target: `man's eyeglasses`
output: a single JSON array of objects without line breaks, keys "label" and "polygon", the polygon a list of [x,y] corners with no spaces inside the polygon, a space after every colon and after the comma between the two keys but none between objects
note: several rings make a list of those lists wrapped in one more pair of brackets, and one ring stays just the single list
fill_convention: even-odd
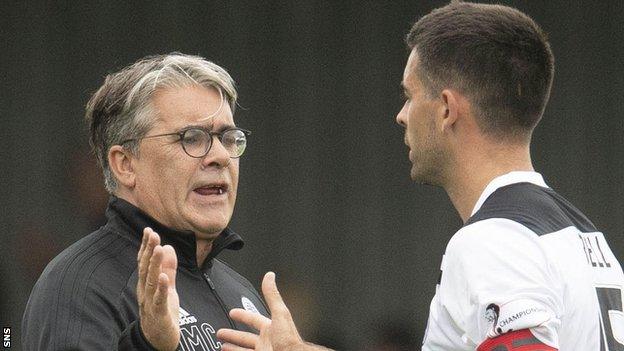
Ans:
[{"label": "man's eyeglasses", "polygon": [[121,144],[136,140],[168,136],[178,136],[180,142],[185,153],[194,158],[204,158],[208,153],[213,143],[213,136],[216,136],[232,158],[238,158],[244,153],[247,143],[247,136],[252,133],[248,130],[237,128],[231,128],[218,132],[212,132],[199,128],[189,128],[178,132],[154,135],[131,139],[124,140]]}]

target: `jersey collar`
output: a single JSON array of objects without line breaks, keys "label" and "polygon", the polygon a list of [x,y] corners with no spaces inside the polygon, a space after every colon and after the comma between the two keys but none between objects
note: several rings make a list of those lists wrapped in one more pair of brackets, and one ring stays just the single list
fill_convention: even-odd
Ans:
[{"label": "jersey collar", "polygon": [[513,171],[506,174],[496,177],[488,184],[476,203],[471,213],[471,217],[479,210],[488,197],[498,189],[505,186],[517,183],[531,183],[543,187],[548,188],[541,174],[531,171]]}]

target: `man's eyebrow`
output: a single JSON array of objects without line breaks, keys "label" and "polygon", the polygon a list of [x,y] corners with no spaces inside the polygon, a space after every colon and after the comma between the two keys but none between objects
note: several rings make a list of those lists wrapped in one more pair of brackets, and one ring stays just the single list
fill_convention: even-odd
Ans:
[{"label": "man's eyebrow", "polygon": [[217,132],[221,132],[228,129],[236,128],[236,126],[232,124],[226,124],[221,126],[220,126],[217,131]]},{"label": "man's eyebrow", "polygon": [[220,132],[227,129],[235,128],[236,126],[232,124],[226,124],[219,127],[218,129],[214,130],[214,126],[213,122],[208,124],[193,124],[187,125],[179,129],[180,132],[183,131],[190,129],[199,129],[207,131],[213,131]]},{"label": "man's eyebrow", "polygon": [[404,95],[409,98],[410,92],[409,90],[404,83],[405,82],[401,82],[400,85],[400,86],[402,90]]},{"label": "man's eyebrow", "polygon": [[409,92],[409,90],[405,83],[402,81],[401,80],[400,87],[401,87],[403,91]]},{"label": "man's eyebrow", "polygon": [[185,130],[192,129],[200,129],[204,130],[209,131],[212,129],[212,124],[203,125],[201,124],[189,124],[178,128],[178,132],[187,131]]}]

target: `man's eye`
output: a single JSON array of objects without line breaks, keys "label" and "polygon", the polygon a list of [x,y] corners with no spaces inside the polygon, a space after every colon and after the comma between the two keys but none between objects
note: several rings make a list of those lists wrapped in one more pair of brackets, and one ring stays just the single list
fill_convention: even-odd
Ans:
[{"label": "man's eye", "polygon": [[222,141],[224,145],[232,145],[236,144],[237,139],[235,135],[232,135],[232,133],[227,133],[223,135],[223,137]]},{"label": "man's eye", "polygon": [[203,139],[203,136],[201,132],[197,131],[187,131],[184,135],[182,139],[182,142],[187,145],[193,145],[201,143]]}]

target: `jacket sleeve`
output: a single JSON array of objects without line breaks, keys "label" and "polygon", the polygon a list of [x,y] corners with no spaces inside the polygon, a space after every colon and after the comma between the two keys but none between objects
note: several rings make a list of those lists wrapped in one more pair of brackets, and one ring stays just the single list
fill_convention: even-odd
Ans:
[{"label": "jacket sleeve", "polygon": [[136,350],[154,350],[142,335],[137,315],[129,311],[122,311],[120,300],[122,291],[129,280],[132,270],[105,268],[106,259],[95,260],[85,259],[81,262],[79,258],[58,263],[53,261],[42,274],[32,291],[22,320],[22,350],[79,350],[100,351],[121,350],[125,351]]},{"label": "jacket sleeve", "polygon": [[157,351],[149,343],[145,338],[140,328],[140,321],[138,320],[131,323],[122,333],[119,339],[118,346],[118,351],[142,350]]}]

